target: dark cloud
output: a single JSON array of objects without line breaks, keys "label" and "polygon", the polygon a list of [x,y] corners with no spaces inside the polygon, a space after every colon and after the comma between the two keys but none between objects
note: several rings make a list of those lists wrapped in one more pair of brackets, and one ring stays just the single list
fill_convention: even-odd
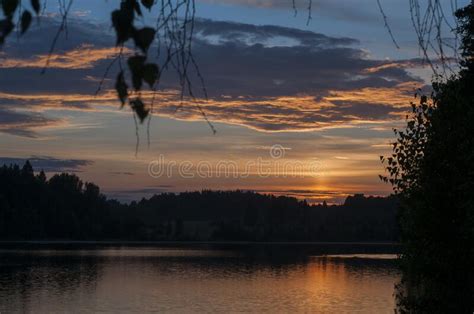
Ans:
[{"label": "dark cloud", "polygon": [[334,104],[337,105],[337,114],[343,116],[347,116],[356,117],[361,120],[366,119],[383,119],[387,117],[391,114],[397,112],[406,112],[406,108],[394,108],[393,106],[384,104],[371,103],[358,102],[350,101],[333,101]]},{"label": "dark cloud", "polygon": [[80,172],[80,168],[93,164],[93,161],[88,160],[74,159],[60,159],[48,156],[37,156],[33,155],[28,158],[2,157],[0,157],[0,165],[7,165],[16,164],[22,166],[28,159],[36,171],[42,170],[46,172]]},{"label": "dark cloud", "polygon": [[[393,113],[399,110],[400,103],[390,103],[390,99],[406,100],[401,97],[412,93],[404,84],[408,82],[422,83],[420,79],[413,77],[406,69],[417,62],[411,60],[391,61],[370,59],[366,51],[357,47],[357,40],[349,38],[338,38],[312,32],[276,26],[258,26],[238,23],[197,20],[195,25],[194,56],[199,64],[211,101],[201,104],[210,120],[242,125],[263,131],[311,130],[351,123],[360,120],[372,121],[393,119]],[[93,110],[94,105],[100,104],[99,100],[92,97],[111,59],[111,48],[115,42],[113,36],[100,25],[85,23],[73,19],[69,23],[69,36],[67,41],[59,45],[56,52],[58,56],[44,76],[39,75],[44,56],[32,56],[41,52],[45,54],[49,46],[37,38],[48,38],[48,33],[57,26],[54,21],[46,20],[31,32],[31,36],[21,40],[19,46],[11,45],[6,48],[4,57],[11,62],[11,58],[25,58],[25,62],[10,66],[5,63],[0,68],[0,105],[6,116],[0,122],[0,132],[33,137],[35,128],[59,122],[45,115],[20,113],[15,109],[14,103],[37,110],[54,105],[56,109],[79,110]],[[160,100],[158,114],[185,120],[202,118],[200,110],[191,105],[180,108],[176,97]],[[171,90],[180,88],[172,69],[164,75],[161,82],[161,88]],[[61,95],[55,99],[38,98],[15,99],[4,93],[33,95],[42,93]],[[105,82],[103,90],[113,89],[115,69],[111,69],[111,80]],[[199,77],[190,71],[195,92],[199,94]],[[65,97],[69,94],[86,95],[90,97]],[[113,95],[108,101],[117,101]]]},{"label": "dark cloud", "polygon": [[[19,58],[21,57],[28,58],[33,55],[46,54],[50,49],[54,38],[60,26],[60,19],[42,16],[39,23],[32,23],[28,31],[18,40],[14,35],[7,38],[6,44],[1,49],[8,54]],[[111,47],[111,43],[115,43],[114,35],[110,32],[111,28],[109,24],[94,23],[90,22],[85,19],[80,19],[70,16],[68,19],[68,32],[62,32],[54,48],[54,53],[59,53],[69,51],[75,49],[79,46],[86,44],[93,44],[97,47]]]},{"label": "dark cloud", "polygon": [[136,175],[132,172],[110,172],[111,175],[124,176],[131,176]]},{"label": "dark cloud", "polygon": [[58,119],[50,118],[38,113],[21,112],[17,112],[12,110],[1,108],[2,104],[0,99],[0,132],[24,137],[35,138],[38,136],[37,132],[35,130],[39,128],[51,126],[56,125],[61,122]]},{"label": "dark cloud", "polygon": [[[352,88],[359,83],[365,87],[393,86],[400,82],[414,79],[404,69],[393,67],[389,69],[367,72],[389,62],[380,60],[370,60],[364,50],[352,46],[359,42],[351,38],[337,38],[309,31],[266,25],[260,26],[238,23],[198,19],[195,23],[195,34],[194,53],[206,82],[207,88],[211,96],[217,97],[223,94],[234,96],[248,95],[254,97],[284,95],[309,92],[313,93],[323,93],[328,89]],[[71,20],[69,24],[69,36],[67,40],[62,40],[55,53],[59,54],[77,51],[73,56],[84,58],[84,62],[89,62],[87,55],[96,60],[90,68],[58,68],[52,64],[45,75],[39,75],[44,63],[38,62],[38,68],[24,68],[27,63],[13,67],[0,69],[0,80],[1,92],[43,92],[94,93],[99,83],[86,77],[101,78],[111,59],[98,53],[102,48],[113,47],[114,39],[108,32],[101,31],[103,26]],[[31,32],[32,40],[28,37],[22,39],[18,45],[11,45],[6,48],[4,57],[27,58],[38,54],[47,55],[46,33],[58,26],[48,18],[42,21],[42,27],[38,27]],[[162,87],[174,88],[178,86],[173,70],[164,76]],[[36,47],[38,38],[43,38],[41,48]],[[198,78],[193,82],[198,86]],[[112,87],[113,82],[109,82],[108,87]],[[73,63],[74,59],[70,57],[69,62]]]},{"label": "dark cloud", "polygon": [[[378,11],[372,12],[368,12],[367,7],[373,7],[374,5],[373,1],[367,0],[348,1],[346,0],[312,0],[311,4],[312,8],[312,15],[316,17],[316,15],[334,18],[342,21],[367,23],[380,22],[380,15]],[[291,15],[293,12],[293,1],[289,0],[200,0],[204,2],[216,4],[228,4],[263,8],[267,9],[272,8],[287,10]],[[308,15],[308,0],[296,0],[294,1],[298,14],[304,18]]]},{"label": "dark cloud", "polygon": [[97,88],[99,83],[85,79],[87,76],[94,75],[98,76],[103,75],[105,67],[100,66],[96,69],[58,69],[50,68],[46,73],[42,75],[39,68],[0,68],[0,92],[24,94],[25,93],[51,93],[55,94],[68,93],[76,93],[93,94]]},{"label": "dark cloud", "polygon": [[282,46],[266,47],[260,44],[248,45],[240,43],[210,44],[200,40],[195,46],[195,55],[201,67],[202,73],[206,80],[208,92],[214,97],[225,95],[236,97],[243,95],[254,97],[263,97],[302,94],[326,95],[329,90],[345,90],[363,87],[392,87],[402,82],[413,81],[420,81],[405,70],[399,69],[371,72],[370,69],[383,65],[386,61],[368,59],[366,52],[360,49],[348,47],[334,47],[330,45],[308,46],[302,45],[286,47]]},{"label": "dark cloud", "polygon": [[[18,41],[14,35],[8,39],[0,54],[0,91],[16,93],[78,93],[93,94],[98,86],[98,82],[103,76],[111,58],[119,51],[114,49],[115,39],[114,35],[110,32],[111,28],[109,24],[101,24],[88,22],[87,20],[70,17],[68,21],[68,32],[62,32],[50,58],[50,63],[43,75],[42,71],[46,65],[50,48],[60,24],[58,18],[42,17],[40,23],[33,23],[29,30]],[[90,77],[98,79],[91,81]]]},{"label": "dark cloud", "polygon": [[207,42],[212,42],[220,44],[230,43],[249,44],[265,43],[270,46],[279,45],[287,46],[298,45],[317,47],[325,47],[357,44],[359,41],[352,38],[341,38],[331,37],[321,34],[309,31],[270,25],[264,25],[260,26],[233,22],[219,21],[214,21],[206,19],[199,19],[195,20],[196,37]]}]

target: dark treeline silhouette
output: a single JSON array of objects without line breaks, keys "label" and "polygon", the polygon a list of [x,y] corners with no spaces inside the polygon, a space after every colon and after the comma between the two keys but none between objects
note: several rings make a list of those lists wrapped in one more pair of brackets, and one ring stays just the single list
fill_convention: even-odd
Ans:
[{"label": "dark treeline silhouette", "polygon": [[393,198],[365,197],[361,194],[348,197],[343,205],[314,205],[289,197],[266,195],[244,191],[210,191],[160,194],[128,205],[114,200],[108,200],[100,192],[99,187],[91,183],[83,183],[75,174],[56,174],[48,180],[43,171],[35,175],[31,163],[27,162],[22,168],[17,165],[4,166],[0,168],[0,240],[107,240],[240,241],[397,241],[396,214],[397,201]]},{"label": "dark treeline silhouette", "polygon": [[393,154],[385,160],[389,176],[381,179],[391,182],[400,202],[401,257],[400,262],[402,273],[401,283],[397,286],[397,305],[401,313],[474,313],[474,134],[474,0],[456,13],[456,32],[460,40],[459,72],[444,80],[435,76],[432,83],[433,91],[430,97],[422,95],[417,103],[412,104],[412,113],[408,118],[406,129],[396,132],[397,139],[393,146]]}]

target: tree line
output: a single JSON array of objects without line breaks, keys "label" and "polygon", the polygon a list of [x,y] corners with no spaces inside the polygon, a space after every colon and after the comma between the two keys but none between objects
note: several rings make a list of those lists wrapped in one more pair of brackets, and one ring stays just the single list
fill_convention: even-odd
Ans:
[{"label": "tree line", "polygon": [[412,113],[408,118],[407,127],[403,130],[396,130],[397,139],[393,146],[393,155],[381,159],[386,163],[388,176],[381,179],[391,183],[400,203],[400,223],[402,250],[400,262],[403,277],[397,288],[397,301],[399,311],[403,313],[473,313],[474,307],[474,184],[474,1],[456,12],[457,23],[454,31],[460,38],[460,54],[459,71],[446,79],[435,77],[432,83],[434,92],[430,95],[421,95],[418,102],[412,104]]},{"label": "tree line", "polygon": [[343,205],[311,204],[291,197],[267,195],[246,191],[208,191],[161,194],[129,204],[107,199],[96,184],[81,181],[75,174],[55,174],[48,179],[43,171],[36,174],[28,160],[23,167],[12,165],[0,167],[0,239],[5,240],[129,240],[152,241],[370,241],[397,241],[398,235],[396,220],[397,200],[393,197],[366,197],[360,194],[348,197]]}]

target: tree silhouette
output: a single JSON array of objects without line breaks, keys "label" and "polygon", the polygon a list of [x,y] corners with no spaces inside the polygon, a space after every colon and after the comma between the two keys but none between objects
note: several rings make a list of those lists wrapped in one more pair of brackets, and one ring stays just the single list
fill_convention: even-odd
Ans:
[{"label": "tree silhouette", "polygon": [[401,312],[432,313],[471,313],[474,309],[474,276],[471,271],[474,260],[474,171],[474,128],[472,122],[474,118],[474,68],[473,64],[474,48],[474,3],[456,12],[459,24],[457,31],[461,39],[461,71],[445,80],[438,78],[433,82],[434,91],[431,97],[421,96],[419,103],[412,105],[413,113],[408,122],[406,130],[395,132],[399,136],[393,146],[393,155],[387,158],[380,157],[387,165],[388,176],[380,178],[390,182],[401,201],[402,208],[400,218],[403,251],[401,262],[403,272],[402,281],[398,288],[398,304]]},{"label": "tree silhouette", "polygon": [[191,192],[177,194],[167,193],[127,204],[107,199],[95,184],[81,181],[76,175],[63,173],[54,175],[48,180],[43,172],[35,175],[30,163],[26,162],[22,168],[16,165],[0,166],[0,240],[133,240],[272,241],[397,241],[397,232],[395,216],[397,202],[393,197],[385,198],[366,197],[359,195],[348,197],[343,206],[313,205],[288,197],[278,197],[242,191],[213,191]]}]

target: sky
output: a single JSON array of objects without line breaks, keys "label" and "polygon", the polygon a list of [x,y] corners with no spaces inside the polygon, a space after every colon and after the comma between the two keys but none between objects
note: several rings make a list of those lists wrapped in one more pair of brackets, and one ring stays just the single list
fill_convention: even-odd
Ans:
[{"label": "sky", "polygon": [[[349,194],[388,195],[392,188],[380,181],[378,175],[385,172],[378,156],[390,154],[390,144],[394,139],[392,128],[402,128],[416,89],[430,84],[430,70],[420,62],[420,55],[410,19],[408,1],[396,0],[381,1],[399,48],[395,47],[384,25],[376,0],[313,0],[309,24],[307,2],[296,1],[297,15],[288,0],[197,0],[193,53],[201,71],[209,99],[180,100],[180,91],[172,71],[167,71],[160,83],[151,119],[136,128],[132,112],[126,108],[122,109],[113,88],[118,69],[116,65],[111,67],[100,92],[96,95],[99,83],[118,52],[110,23],[110,12],[118,6],[118,1],[75,0],[68,21],[67,32],[62,32],[45,73],[41,73],[47,59],[48,51],[59,24],[58,7],[51,1],[41,17],[24,36],[10,36],[0,53],[0,164],[20,163],[29,158],[36,169],[44,169],[48,175],[64,171],[76,173],[84,180],[98,184],[106,195],[125,201],[147,197],[155,193],[189,191],[208,189],[239,189],[293,196],[313,202],[341,203]],[[153,10],[140,23],[153,26]],[[135,48],[128,44],[124,53],[132,55]],[[446,1],[446,12],[450,12],[450,1]],[[212,126],[204,120],[203,111]],[[144,99],[153,97],[145,92]]]}]

